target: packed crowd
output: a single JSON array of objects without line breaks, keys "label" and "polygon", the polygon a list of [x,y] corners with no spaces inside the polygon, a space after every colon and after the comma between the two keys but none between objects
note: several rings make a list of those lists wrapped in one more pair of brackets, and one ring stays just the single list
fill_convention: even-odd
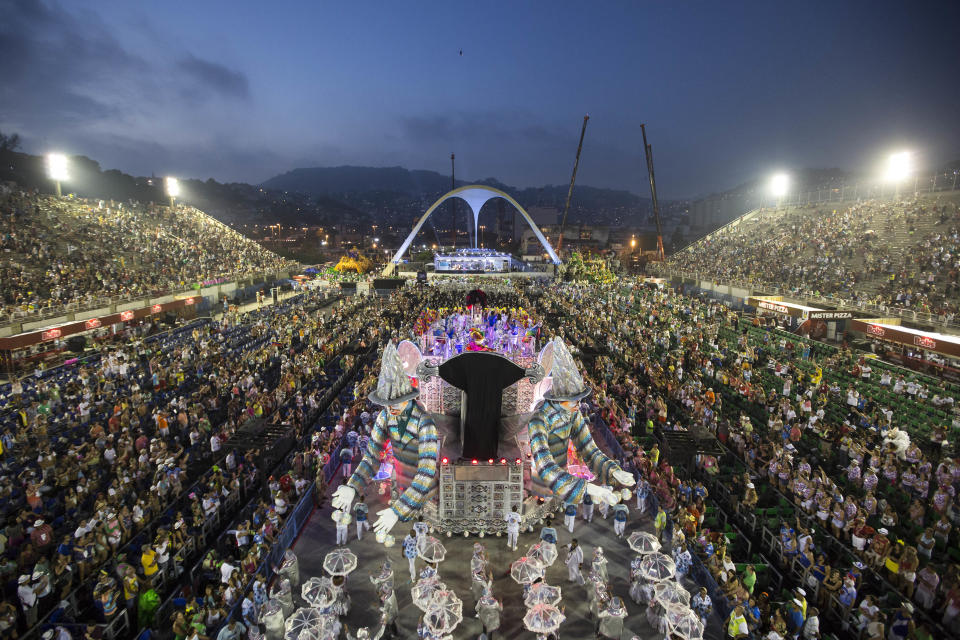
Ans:
[{"label": "packed crowd", "polygon": [[[931,380],[878,372],[882,385],[861,384],[865,361],[849,352],[799,347],[800,339],[744,324],[723,305],[623,284],[602,288],[572,285],[530,292],[518,302],[544,318],[544,338],[557,334],[580,348],[585,379],[595,390],[595,402],[584,401],[582,409],[592,420],[609,426],[617,441],[623,467],[636,475],[639,516],[649,517],[676,561],[678,575],[698,573],[695,580],[716,587],[698,591],[690,603],[707,620],[714,611],[723,612],[725,629],[733,636],[817,638],[824,618],[874,638],[930,637],[938,624],[952,625],[960,604],[960,569],[946,549],[955,536],[957,461],[946,457],[948,446],[921,448],[908,442],[893,427],[895,415],[872,397],[878,386],[911,402],[925,402],[949,409],[953,394]],[[705,455],[697,472],[671,466],[656,441],[668,430],[710,431],[729,447],[727,464],[740,457],[744,473],[723,478],[725,483],[743,489],[730,504],[716,502],[718,459]],[[813,504],[807,519],[799,498],[795,509],[782,508],[770,556],[751,554],[733,530],[716,521],[722,506],[741,522],[758,520],[754,508],[792,494],[797,476],[804,494],[812,487]],[[885,482],[898,488],[875,499],[861,486],[835,483],[837,459],[825,451],[861,460],[850,467],[861,465],[885,472]],[[361,449],[374,409],[361,401],[376,379],[372,370],[356,391],[357,404],[335,431],[350,431]],[[614,606],[617,586],[592,574],[586,591],[599,628],[603,606]],[[909,509],[910,523],[932,524],[932,529],[897,523],[870,531],[859,522]],[[908,549],[882,554],[871,550],[875,541],[916,538],[919,563]],[[932,417],[940,442],[948,442],[948,411]],[[408,326],[387,320],[395,338],[403,338]],[[450,304],[437,291],[424,294],[432,305]],[[630,596],[642,603],[642,586],[631,582]],[[573,515],[588,518],[594,509],[585,503]],[[770,574],[777,572],[785,577],[778,593]],[[654,497],[659,509],[648,509],[647,496]],[[865,542],[866,553],[856,556],[859,543]],[[926,425],[900,422],[913,430]],[[342,458],[352,462],[356,448]],[[412,307],[425,300],[406,300]]]},{"label": "packed crowd", "polygon": [[[732,226],[694,244],[671,258],[667,267],[705,274],[718,281],[732,281],[787,289],[798,295],[819,296],[925,312],[952,321],[957,311],[956,298],[960,265],[958,258],[960,212],[954,202],[935,200],[909,200],[901,202],[869,201],[855,204],[844,209],[800,208],[764,212],[747,224]],[[895,240],[898,232],[906,234],[906,246],[900,246]]]},{"label": "packed crowd", "polygon": [[280,269],[288,265],[285,260],[194,208],[183,206],[172,208],[150,204],[109,202],[44,196],[13,190],[0,198],[0,279],[4,284],[0,321],[40,311],[53,311],[73,305],[89,305],[108,296],[134,297],[174,289],[187,289],[200,282]]},{"label": "packed crowd", "polygon": [[[754,329],[748,332],[724,306],[667,292],[613,287],[602,296],[590,288],[561,290],[553,310],[577,309],[560,331],[598,356],[595,364],[601,403],[615,398],[606,418],[617,432],[660,429],[709,430],[744,458],[750,472],[740,480],[745,515],[774,489],[797,500],[793,517],[783,522],[778,561],[787,574],[794,573],[803,587],[813,588],[822,607],[859,607],[865,600],[872,616],[856,618],[856,624],[883,637],[885,624],[901,633],[910,611],[890,602],[885,613],[874,602],[896,588],[908,609],[917,606],[938,622],[953,624],[960,607],[960,558],[947,553],[955,536],[960,461],[946,456],[948,423],[939,425],[936,445],[922,448],[895,425],[911,425],[872,397],[875,391],[867,385],[859,392],[863,361],[849,353],[800,354],[787,349],[787,339]],[[712,568],[730,607],[753,607],[752,576],[732,573],[735,564],[718,551],[718,532],[701,531],[706,506],[698,501],[695,486],[682,491],[683,482],[657,479],[663,505],[673,510],[675,523],[688,523],[704,563]],[[930,403],[916,394],[925,382],[910,381],[910,403]],[[779,625],[777,618],[763,617],[752,628],[765,630]],[[877,569],[878,580],[861,582],[862,565]],[[844,545],[829,548],[822,540],[835,535]],[[803,525],[799,513],[810,513],[814,527]],[[781,617],[786,622],[793,613],[788,601]],[[935,396],[941,401],[954,395],[941,389]],[[844,592],[844,574],[854,581]],[[838,478],[837,466],[845,468],[846,478]],[[908,394],[903,378],[897,393]],[[716,473],[715,459],[705,465]]]},{"label": "packed crowd", "polygon": [[[0,607],[5,613],[4,637],[13,637],[41,619],[73,591],[81,603],[71,617],[109,623],[118,614],[121,594],[137,629],[134,613],[139,593],[174,582],[216,525],[239,506],[240,497],[263,478],[257,452],[224,448],[237,429],[252,417],[290,426],[302,437],[334,373],[351,369],[355,357],[376,334],[381,305],[358,302],[340,304],[324,316],[320,294],[314,293],[246,314],[228,313],[219,321],[198,321],[156,338],[115,347],[87,365],[51,371],[38,378],[17,379],[3,386],[2,441],[4,473],[0,485],[4,521],[0,536],[3,554],[2,574],[14,587]],[[271,479],[272,501],[250,514],[265,545],[270,542],[289,506],[313,479],[302,460],[295,460],[296,476],[276,487]],[[248,563],[263,552],[259,545]]]},{"label": "packed crowd", "polygon": [[[496,304],[528,308],[548,338],[556,334],[579,349],[582,370],[596,394],[581,409],[613,432],[623,467],[637,476],[638,508],[653,520],[684,574],[699,566],[716,588],[696,596],[694,605],[706,618],[716,609],[738,630],[740,618],[757,638],[805,634],[831,615],[872,637],[926,637],[937,623],[950,628],[960,610],[960,567],[956,547],[960,461],[950,458],[955,392],[930,379],[906,376],[847,352],[749,324],[721,304],[623,281],[608,286],[562,285],[505,292]],[[2,505],[3,576],[10,582],[0,613],[5,638],[32,626],[80,584],[88,585],[81,621],[108,621],[125,606],[132,616],[143,593],[176,578],[202,550],[195,547],[214,519],[232,522],[215,551],[201,555],[201,606],[178,611],[171,623],[176,637],[203,639],[239,624],[256,625],[267,596],[262,568],[286,516],[314,482],[318,501],[325,497],[331,456],[351,461],[369,430],[373,410],[365,399],[376,383],[376,370],[365,366],[345,399],[334,398],[324,419],[316,419],[331,374],[352,368],[354,355],[375,348],[387,336],[406,338],[420,310],[458,304],[463,292],[430,287],[339,305],[325,316],[311,293],[281,306],[184,326],[162,337],[115,346],[90,365],[17,381],[4,388]],[[668,430],[715,434],[727,448],[723,469],[737,460],[744,472],[724,477],[740,508],[730,516],[755,533],[775,529],[771,554],[757,558],[715,519],[720,510],[717,458],[703,456],[698,471],[671,466],[657,443]],[[268,479],[252,451],[247,457],[222,448],[243,422],[253,417],[294,426],[300,446],[283,471]],[[896,399],[928,407],[923,419],[905,420]],[[240,510],[240,494],[262,480],[268,489]],[[784,593],[768,590],[773,568],[788,578]],[[774,524],[756,515],[771,502],[777,506]],[[663,510],[647,510],[647,495]],[[227,625],[230,610],[242,612]]]}]

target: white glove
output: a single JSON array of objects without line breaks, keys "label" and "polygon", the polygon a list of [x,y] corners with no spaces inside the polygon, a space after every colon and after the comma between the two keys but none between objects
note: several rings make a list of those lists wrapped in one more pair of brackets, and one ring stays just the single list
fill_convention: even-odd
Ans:
[{"label": "white glove", "polygon": [[356,490],[346,485],[342,485],[337,488],[332,497],[332,506],[335,508],[349,513],[353,501],[356,495]]},{"label": "white glove", "polygon": [[618,469],[611,472],[612,477],[620,484],[627,487],[634,486],[636,481],[633,475],[621,469]]},{"label": "white glove", "polygon": [[620,500],[620,496],[612,491],[595,484],[587,483],[585,488],[587,493],[592,497],[595,503],[602,501],[612,506],[617,504]]},{"label": "white glove", "polygon": [[399,517],[393,509],[389,507],[378,512],[378,518],[373,527],[375,534],[383,533],[385,535],[389,533],[392,528],[396,525],[399,520]]}]

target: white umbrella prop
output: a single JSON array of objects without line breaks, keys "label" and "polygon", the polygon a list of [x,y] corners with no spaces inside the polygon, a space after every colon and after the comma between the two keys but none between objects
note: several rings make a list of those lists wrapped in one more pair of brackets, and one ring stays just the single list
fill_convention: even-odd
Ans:
[{"label": "white umbrella prop", "polygon": [[336,615],[331,613],[321,615],[321,623],[319,629],[321,640],[331,640],[339,638],[342,625]]},{"label": "white umbrella prop", "polygon": [[321,578],[313,577],[304,582],[301,588],[301,596],[306,603],[311,607],[315,607],[321,609],[328,607],[335,599],[336,595],[333,589],[332,583],[328,577]]},{"label": "white umbrella prop", "polygon": [[675,605],[689,606],[691,596],[689,592],[675,581],[669,580],[663,580],[654,584],[654,600],[664,606]]},{"label": "white umbrella prop", "polygon": [[358,564],[357,556],[348,549],[344,548],[338,548],[326,555],[323,562],[323,567],[330,575],[347,575],[356,569]]},{"label": "white umbrella prop", "polygon": [[549,585],[545,583],[538,583],[531,586],[524,598],[525,605],[529,608],[537,604],[558,605],[561,599],[561,588]]},{"label": "white umbrella prop", "polygon": [[413,604],[421,610],[425,612],[432,598],[434,592],[440,590],[446,590],[446,585],[435,576],[430,578],[420,579],[411,589]]},{"label": "white umbrella prop", "polygon": [[525,555],[511,564],[510,575],[518,584],[524,585],[533,583],[536,579],[544,577],[544,568],[540,561],[526,556]]},{"label": "white umbrella prop", "polygon": [[641,554],[649,554],[657,552],[661,549],[661,544],[655,535],[650,533],[642,531],[631,533],[628,537],[627,541],[630,548],[634,551]]},{"label": "white umbrella prop", "polygon": [[438,539],[432,536],[426,536],[417,547],[417,556],[428,562],[435,563],[443,561],[446,555],[446,549]]},{"label": "white umbrella prop", "polygon": [[674,634],[688,640],[702,640],[704,632],[704,626],[697,614],[688,607],[677,605],[671,605],[666,607],[664,617],[668,633]]},{"label": "white umbrella prop", "polygon": [[301,632],[317,632],[321,625],[321,614],[318,609],[311,607],[301,607],[288,617],[285,622],[285,637],[289,640],[299,640]]},{"label": "white umbrella prop", "polygon": [[462,610],[462,600],[452,591],[444,589],[439,589],[434,591],[425,612],[424,621],[428,628],[435,633],[442,634],[450,634],[463,619]]},{"label": "white umbrella prop", "polygon": [[655,581],[663,580],[674,577],[675,573],[675,564],[671,557],[658,552],[646,556],[642,561],[640,565],[640,575],[648,580]]},{"label": "white umbrella prop", "polygon": [[297,632],[292,631],[285,633],[284,640],[322,640],[322,636],[318,627],[317,629],[307,629]]},{"label": "white umbrella prop", "polygon": [[562,622],[566,619],[563,613],[555,605],[541,604],[537,604],[529,609],[523,619],[524,627],[528,630],[538,634],[548,634],[557,630]]},{"label": "white umbrella prop", "polygon": [[526,555],[539,561],[545,567],[553,566],[558,556],[556,545],[545,541],[540,541],[530,546]]},{"label": "white umbrella prop", "polygon": [[266,640],[281,640],[284,635],[284,616],[283,606],[277,599],[270,599],[262,608],[260,614],[260,623],[264,625]]}]

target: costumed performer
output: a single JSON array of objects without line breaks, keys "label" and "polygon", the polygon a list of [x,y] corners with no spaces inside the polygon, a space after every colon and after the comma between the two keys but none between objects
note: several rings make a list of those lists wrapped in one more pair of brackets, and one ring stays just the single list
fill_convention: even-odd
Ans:
[{"label": "costumed performer", "polygon": [[[556,497],[568,504],[579,504],[588,493],[594,502],[601,500],[610,506],[619,502],[619,496],[603,486],[616,482],[627,487],[636,484],[633,475],[621,469],[617,463],[602,452],[593,440],[588,425],[579,410],[579,401],[592,392],[585,385],[567,348],[561,339],[553,338],[554,358],[552,370],[552,387],[544,396],[544,400],[528,423],[529,440],[534,466],[532,476],[534,492],[543,497]],[[598,484],[590,483],[566,471],[568,442],[573,445],[586,466],[592,471]]]},{"label": "costumed performer", "polygon": [[397,477],[412,478],[406,490],[395,499],[391,499],[389,507],[378,512],[378,518],[372,529],[377,533],[387,534],[398,521],[407,522],[416,516],[437,487],[438,439],[436,426],[429,414],[415,399],[420,392],[413,388],[403,366],[396,348],[391,342],[384,347],[377,389],[369,394],[370,401],[384,407],[378,414],[365,452],[357,468],[346,483],[334,492],[332,503],[335,508],[348,511],[358,491],[362,491],[377,471],[386,442],[390,442],[396,462],[399,467]]}]

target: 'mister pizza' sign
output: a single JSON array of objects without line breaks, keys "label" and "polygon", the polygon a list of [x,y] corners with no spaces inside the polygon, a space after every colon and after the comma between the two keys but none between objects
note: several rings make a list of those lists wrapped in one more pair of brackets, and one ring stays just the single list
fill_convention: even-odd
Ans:
[{"label": "'mister pizza' sign", "polygon": [[758,303],[758,307],[767,310],[773,311],[784,314],[790,314],[790,309],[786,306],[766,301],[761,301]]},{"label": "'mister pizza' sign", "polygon": [[808,314],[809,319],[824,320],[832,320],[849,319],[853,318],[853,313],[848,311],[813,311]]}]

